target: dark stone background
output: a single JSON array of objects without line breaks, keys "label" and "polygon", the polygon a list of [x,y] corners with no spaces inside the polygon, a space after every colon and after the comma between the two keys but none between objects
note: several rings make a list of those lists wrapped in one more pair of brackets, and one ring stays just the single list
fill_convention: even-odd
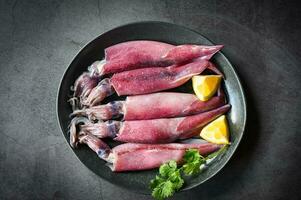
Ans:
[{"label": "dark stone background", "polygon": [[280,1],[221,0],[199,1],[186,0],[180,1],[137,1],[93,1],[65,0],[40,1],[2,0],[0,4],[0,121],[0,199],[152,199],[148,196],[132,193],[102,180],[81,164],[66,144],[59,128],[56,117],[56,94],[61,77],[72,59],[85,44],[100,34],[117,26],[132,22],[147,20],[155,20],[176,23],[196,30],[217,43],[225,44],[223,51],[236,68],[243,82],[248,102],[248,123],[245,135],[235,155],[221,172],[213,178],[195,189],[175,195],[174,199],[301,199],[300,147],[301,83],[301,6],[295,1],[284,0]]}]

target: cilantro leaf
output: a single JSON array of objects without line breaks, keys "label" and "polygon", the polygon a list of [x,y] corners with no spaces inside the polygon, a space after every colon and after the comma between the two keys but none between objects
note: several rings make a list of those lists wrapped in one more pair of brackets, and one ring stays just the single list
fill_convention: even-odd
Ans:
[{"label": "cilantro leaf", "polygon": [[200,171],[198,163],[191,163],[183,165],[183,171],[185,175],[190,175],[198,173]]},{"label": "cilantro leaf", "polygon": [[184,182],[184,181],[181,176],[180,171],[181,170],[176,170],[178,171],[173,172],[169,178],[169,179],[173,184],[173,186],[176,191],[180,189],[183,186]]},{"label": "cilantro leaf", "polygon": [[199,154],[198,150],[194,149],[191,149],[187,150],[183,158],[186,163],[194,162],[195,161],[199,159],[200,158],[200,154]]},{"label": "cilantro leaf", "polygon": [[176,170],[177,169],[177,165],[176,161],[172,160],[171,160],[168,164],[170,168]]},{"label": "cilantro leaf", "polygon": [[183,171],[184,175],[195,175],[201,172],[201,168],[200,168],[202,164],[206,164],[206,160],[213,158],[222,153],[227,149],[227,144],[219,150],[205,157],[202,156],[197,149],[188,149],[183,157],[183,164],[181,168],[178,168],[176,161],[172,160],[160,166],[159,171],[159,175],[156,176],[155,179],[151,180],[150,185],[151,190],[152,188],[152,196],[157,200],[163,200],[171,196],[183,186],[184,181],[181,175]]},{"label": "cilantro leaf", "polygon": [[166,163],[160,166],[159,170],[159,174],[163,177],[168,177],[170,173],[173,173],[177,168],[177,163],[173,160],[168,163]]},{"label": "cilantro leaf", "polygon": [[153,189],[157,187],[157,186],[163,182],[164,182],[164,179],[159,176],[156,176],[156,178],[151,180],[150,184],[150,188]]},{"label": "cilantro leaf", "polygon": [[172,196],[175,191],[173,185],[174,184],[170,181],[167,181],[163,183],[161,187],[162,187],[162,197],[165,198]]},{"label": "cilantro leaf", "polygon": [[185,175],[195,175],[201,172],[200,167],[200,166],[206,162],[204,157],[199,154],[198,150],[194,149],[188,149],[185,154],[183,160],[184,158],[185,163],[182,167],[181,169],[182,169]]},{"label": "cilantro leaf", "polygon": [[150,188],[153,190],[152,195],[155,199],[160,200],[162,200],[173,195],[175,191],[179,190],[182,186],[184,182],[184,181],[181,176],[180,171],[177,167],[177,163],[173,160],[160,166],[159,171],[159,176],[156,176],[155,179],[151,180],[150,184]]},{"label": "cilantro leaf", "polygon": [[173,195],[175,191],[173,187],[173,185],[171,181],[166,181],[161,183],[153,190],[152,195],[153,197],[158,200],[162,200],[169,197]]},{"label": "cilantro leaf", "polygon": [[161,165],[159,169],[159,174],[163,177],[167,177],[169,173],[170,169],[170,168],[167,163],[162,165]]}]

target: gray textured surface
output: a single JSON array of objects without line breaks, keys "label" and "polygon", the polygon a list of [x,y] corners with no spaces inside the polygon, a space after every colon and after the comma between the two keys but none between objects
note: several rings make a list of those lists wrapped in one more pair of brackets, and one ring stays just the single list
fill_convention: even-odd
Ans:
[{"label": "gray textured surface", "polygon": [[62,75],[69,63],[83,45],[100,34],[119,25],[131,22],[146,20],[157,20],[175,23],[197,30],[215,42],[225,44],[224,54],[231,60],[241,77],[246,91],[249,110],[247,132],[236,154],[222,171],[208,182],[190,191],[177,194],[173,199],[301,199],[301,194],[298,185],[301,179],[299,166],[301,151],[300,147],[301,83],[301,54],[300,47],[301,23],[301,6],[292,1],[237,1],[233,0],[219,1],[154,1],[60,1],[0,1],[0,94],[0,125],[1,129],[0,152],[0,199],[151,199],[150,197],[129,192],[101,180],[81,164],[66,144],[57,123],[55,109],[57,88]]}]

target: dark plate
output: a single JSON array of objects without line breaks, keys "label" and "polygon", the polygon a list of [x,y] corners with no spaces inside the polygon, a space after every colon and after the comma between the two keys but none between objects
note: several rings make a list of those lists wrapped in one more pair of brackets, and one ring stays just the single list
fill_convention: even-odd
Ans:
[{"label": "dark plate", "polygon": [[[160,22],[143,22],[126,25],[116,28],[101,35],[85,46],[76,56],[66,71],[62,79],[58,94],[57,105],[58,119],[65,139],[69,142],[68,129],[68,125],[70,121],[69,115],[71,112],[71,108],[67,101],[71,95],[70,87],[81,73],[87,70],[87,67],[96,60],[99,60],[104,57],[104,49],[110,46],[121,42],[133,40],[153,40],[165,42],[173,44],[184,44],[184,43],[213,45],[213,43],[198,33],[180,26],[172,24]],[[210,167],[199,175],[188,180],[187,181],[183,190],[190,189],[204,182],[210,178],[223,168],[235,151],[242,137],[244,131],[246,120],[246,103],[242,87],[238,77],[232,65],[222,53],[217,53],[212,60],[225,75],[224,87],[228,95],[228,100],[232,106],[231,110],[227,115],[229,123],[231,135],[231,145],[227,152],[211,163]],[[158,170],[153,170],[136,172],[114,173],[105,165],[105,162],[98,158],[96,154],[83,145],[78,149],[72,149],[81,162],[97,175],[106,180],[118,186],[141,193],[150,193],[148,186],[149,182],[156,174]],[[174,91],[179,91],[192,92],[191,83],[187,83]],[[110,101],[119,97],[113,96],[105,101]],[[110,142],[111,145],[115,145]]]}]

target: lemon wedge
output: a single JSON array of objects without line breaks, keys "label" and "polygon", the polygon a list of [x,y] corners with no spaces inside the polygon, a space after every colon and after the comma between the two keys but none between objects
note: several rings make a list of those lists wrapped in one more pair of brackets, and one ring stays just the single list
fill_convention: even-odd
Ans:
[{"label": "lemon wedge", "polygon": [[193,89],[198,98],[202,101],[206,101],[210,99],[215,93],[219,87],[222,77],[221,75],[200,75],[198,76],[194,76],[192,77],[192,81]]},{"label": "lemon wedge", "polygon": [[210,123],[203,128],[200,134],[201,137],[207,141],[217,144],[229,144],[229,130],[227,121],[225,115],[223,115],[221,116]]}]

